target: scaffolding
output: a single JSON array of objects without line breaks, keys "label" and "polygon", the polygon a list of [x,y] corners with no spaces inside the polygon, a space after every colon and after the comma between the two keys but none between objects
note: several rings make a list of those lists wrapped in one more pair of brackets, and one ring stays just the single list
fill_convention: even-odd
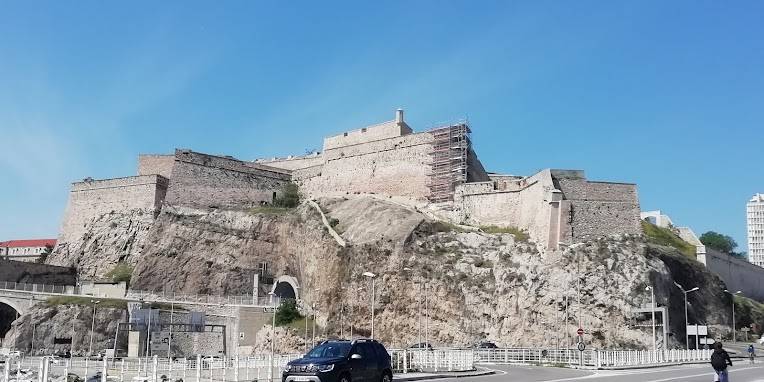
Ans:
[{"label": "scaffolding", "polygon": [[468,156],[471,142],[469,136],[471,132],[466,122],[451,125],[430,130],[429,132],[433,137],[432,161],[429,186],[430,190],[430,202],[436,202],[452,201],[456,186],[467,182],[468,166]]}]

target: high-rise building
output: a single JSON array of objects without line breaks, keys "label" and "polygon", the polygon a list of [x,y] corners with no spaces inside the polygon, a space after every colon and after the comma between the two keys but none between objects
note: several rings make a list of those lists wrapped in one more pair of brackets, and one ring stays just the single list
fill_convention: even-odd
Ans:
[{"label": "high-rise building", "polygon": [[759,266],[764,267],[764,194],[758,193],[747,203],[747,226],[748,248],[748,258],[751,263]]}]

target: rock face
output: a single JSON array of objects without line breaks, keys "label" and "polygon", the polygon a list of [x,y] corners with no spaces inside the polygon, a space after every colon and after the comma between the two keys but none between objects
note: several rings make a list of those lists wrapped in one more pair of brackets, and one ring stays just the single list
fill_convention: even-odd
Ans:
[{"label": "rock face", "polygon": [[[13,322],[11,329],[6,335],[6,340],[9,347],[22,350],[28,353],[32,348],[32,340],[34,336],[34,354],[50,354],[60,349],[51,346],[60,346],[62,350],[70,350],[69,345],[52,345],[55,338],[72,338],[72,354],[87,354],[90,344],[90,333],[93,316],[92,306],[71,304],[51,306],[44,302],[34,306],[29,312]],[[106,349],[111,349],[118,322],[125,322],[127,318],[127,309],[98,307],[96,310],[92,349],[94,353]]]},{"label": "rock face", "polygon": [[[319,331],[328,337],[348,333],[352,323],[355,335],[370,335],[371,283],[362,273],[375,272],[375,335],[392,348],[427,339],[437,345],[462,346],[489,339],[503,346],[565,346],[576,341],[574,333],[580,324],[586,331],[585,340],[589,346],[613,348],[643,348],[652,343],[644,321],[632,313],[633,309],[651,301],[646,286],[654,285],[658,305],[669,305],[673,338],[684,339],[684,300],[674,281],[689,289],[697,285],[705,289],[694,294],[688,319],[722,327],[728,324],[729,299],[723,293],[724,285],[695,262],[672,249],[648,246],[641,237],[624,235],[576,244],[562,250],[542,251],[532,242],[519,241],[511,234],[492,234],[471,231],[430,219],[409,207],[370,197],[318,199],[320,206],[349,245],[342,247],[332,238],[317,211],[305,204],[291,210],[197,210],[165,207],[150,228],[130,223],[131,216],[113,216],[95,225],[77,250],[55,258],[60,264],[76,264],[95,275],[121,260],[135,264],[131,287],[135,289],[174,291],[178,293],[251,294],[253,277],[264,262],[273,276],[290,275],[297,279],[304,310],[315,303]],[[280,350],[300,350],[299,332],[279,331]],[[260,329],[257,348],[264,344],[271,329]],[[133,246],[123,250],[133,236]]]},{"label": "rock face", "polygon": [[47,264],[77,268],[80,278],[84,279],[101,278],[110,271],[121,261],[133,265],[137,263],[150,229],[154,221],[153,213],[142,210],[136,209],[128,212],[114,212],[103,214],[86,224],[83,230],[84,234],[79,239],[57,246],[54,252],[46,259]]}]

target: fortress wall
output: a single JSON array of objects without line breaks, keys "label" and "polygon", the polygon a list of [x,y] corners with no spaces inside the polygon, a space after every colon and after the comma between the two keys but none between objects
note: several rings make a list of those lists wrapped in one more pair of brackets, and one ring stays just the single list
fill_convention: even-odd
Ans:
[{"label": "fortress wall", "polygon": [[412,129],[404,123],[397,123],[393,120],[351,131],[341,134],[325,138],[323,146],[325,152],[328,150],[347,146],[360,144],[407,135],[412,133]]},{"label": "fortress wall", "polygon": [[322,173],[323,165],[317,165],[315,166],[293,170],[292,177],[293,181],[297,182],[299,184],[303,181],[316,177],[320,177]]},{"label": "fortress wall", "polygon": [[569,203],[572,216],[570,231],[566,233],[564,241],[575,242],[615,234],[641,234],[640,213],[636,185],[632,184],[599,182],[593,182],[577,179],[555,179],[565,198]]},{"label": "fortress wall", "polygon": [[175,161],[175,155],[164,155],[140,154],[138,160],[138,168],[137,175],[147,175],[158,174],[169,179],[171,174],[172,168]]},{"label": "fortress wall", "polygon": [[252,163],[239,161],[234,159],[197,153],[186,150],[176,150],[176,161],[171,174],[171,181],[165,201],[172,205],[182,205],[199,208],[217,207],[232,208],[246,208],[259,205],[263,202],[270,203],[274,200],[274,193],[280,193],[283,185],[291,181],[291,175],[288,171]]},{"label": "fortress wall", "polygon": [[92,180],[73,183],[71,189],[61,229],[58,246],[78,240],[84,232],[85,226],[99,216],[113,212],[120,211],[139,210],[147,212],[147,217],[153,218],[153,214],[160,209],[162,201],[167,190],[168,180],[162,176],[158,175],[143,175],[130,177],[99,180]]},{"label": "fortress wall", "polygon": [[278,158],[270,160],[266,159],[258,159],[255,163],[277,168],[289,170],[297,170],[309,168],[322,165],[324,161],[322,154],[311,154],[306,156],[300,156],[289,158]]},{"label": "fortress wall", "polygon": [[[553,188],[548,169],[527,179],[526,187],[521,190],[503,191],[493,191],[492,183],[488,182],[462,185],[457,187],[457,194],[455,198],[455,203],[465,223],[484,226],[491,225],[502,227],[515,227],[526,231],[534,242],[544,245],[548,242],[550,231],[551,208],[548,201]],[[480,191],[481,187],[485,191],[469,194],[464,192]],[[486,185],[492,186],[489,190]]]},{"label": "fortress wall", "polygon": [[429,194],[428,184],[431,165],[432,135],[428,133],[419,133],[325,150],[323,154],[326,161],[321,170],[321,176],[302,182],[303,192],[312,195],[339,195],[347,193],[373,193],[397,196],[405,196],[414,199],[425,199]]}]

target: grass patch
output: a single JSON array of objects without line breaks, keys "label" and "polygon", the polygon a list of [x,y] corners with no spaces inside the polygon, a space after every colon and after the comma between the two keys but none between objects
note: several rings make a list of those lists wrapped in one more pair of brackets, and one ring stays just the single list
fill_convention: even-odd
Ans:
[{"label": "grass patch", "polygon": [[311,332],[313,325],[313,319],[309,317],[301,317],[295,320],[288,323],[282,324],[277,324],[277,326],[282,327],[291,328],[295,330],[299,333],[304,333],[306,324],[306,320],[307,322],[309,336]]},{"label": "grass patch", "polygon": [[481,226],[480,228],[483,232],[491,234],[503,234],[508,233],[513,235],[517,241],[526,242],[530,239],[529,234],[525,231],[516,227],[503,227],[490,225],[488,226]]},{"label": "grass patch", "polygon": [[677,249],[685,255],[694,259],[696,256],[696,247],[693,245],[683,240],[677,235],[669,229],[665,228],[659,227],[649,222],[642,220],[641,222],[643,231],[649,242],[658,245],[669,246]]},{"label": "grass patch", "polygon": [[112,270],[104,275],[113,282],[125,282],[129,285],[131,278],[134,269],[133,266],[123,262],[118,262]]},{"label": "grass patch", "polygon": [[285,207],[263,206],[249,208],[248,212],[251,214],[283,214],[288,212],[292,209]]},{"label": "grass patch", "polygon": [[466,230],[452,223],[443,221],[435,221],[430,224],[433,233],[444,232],[467,232]]},{"label": "grass patch", "polygon": [[127,309],[127,301],[115,299],[81,297],[71,296],[56,296],[47,298],[45,301],[48,306],[59,306],[64,305],[73,306],[71,305],[80,306],[87,306],[92,307],[91,300],[98,301],[100,302],[96,306],[101,307],[123,309]]}]

